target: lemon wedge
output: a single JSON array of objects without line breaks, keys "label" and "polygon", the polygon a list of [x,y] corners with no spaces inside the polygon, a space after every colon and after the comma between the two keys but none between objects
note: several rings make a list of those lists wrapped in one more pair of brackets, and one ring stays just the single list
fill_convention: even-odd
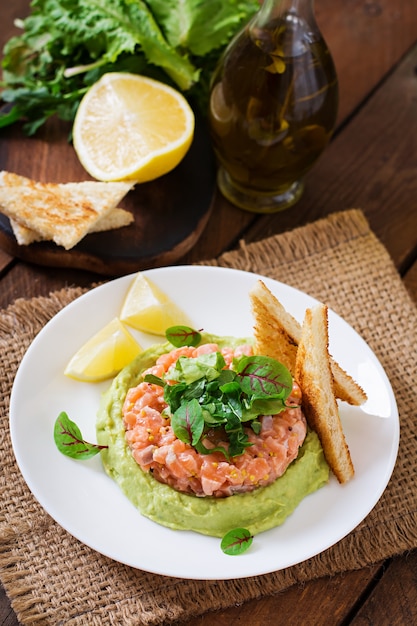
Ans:
[{"label": "lemon wedge", "polygon": [[164,335],[167,328],[177,325],[183,325],[190,326],[191,324],[185,313],[173,302],[169,298],[166,294],[149,279],[139,272],[134,279],[128,291],[124,301],[120,315],[120,319],[125,323],[139,330],[158,335]]},{"label": "lemon wedge", "polygon": [[115,318],[88,340],[76,353],[69,362],[64,372],[66,376],[85,382],[98,382],[115,376],[119,371],[133,360],[142,350],[140,346],[118,318]]},{"label": "lemon wedge", "polygon": [[187,153],[193,139],[195,120],[193,112],[184,96],[166,84],[139,75],[115,72],[103,75],[89,90],[81,100],[73,125],[73,143],[77,156],[87,172],[93,177],[102,181],[133,180],[137,182],[146,182],[161,176],[175,168]]}]

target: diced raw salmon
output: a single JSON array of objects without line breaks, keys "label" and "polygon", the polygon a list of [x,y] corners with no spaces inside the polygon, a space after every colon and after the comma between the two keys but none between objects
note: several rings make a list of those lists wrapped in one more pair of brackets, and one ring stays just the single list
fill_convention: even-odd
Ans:
[{"label": "diced raw salmon", "polygon": [[[221,452],[214,451],[209,454],[200,454],[191,446],[177,439],[170,424],[170,419],[161,413],[166,406],[163,397],[163,388],[157,385],[142,382],[127,392],[123,408],[123,415],[127,441],[134,459],[145,472],[150,471],[156,479],[169,485],[177,490],[201,496],[223,497],[252,490],[271,483],[284,473],[289,464],[295,459],[306,435],[306,422],[301,410],[301,392],[296,383],[288,402],[289,408],[277,415],[268,415],[260,417],[261,429],[258,435],[249,427],[245,430],[252,445],[246,448],[243,454],[232,458],[229,462]],[[152,373],[162,377],[174,365],[180,356],[194,357],[219,350],[218,344],[205,344],[197,348],[187,347],[176,349],[159,357],[155,365],[143,374]],[[237,349],[225,348],[221,350],[226,362],[226,367],[230,367],[235,357],[252,354],[251,345],[241,345]],[[203,445],[209,448],[222,445],[227,448],[227,442],[212,439],[208,433]]]}]

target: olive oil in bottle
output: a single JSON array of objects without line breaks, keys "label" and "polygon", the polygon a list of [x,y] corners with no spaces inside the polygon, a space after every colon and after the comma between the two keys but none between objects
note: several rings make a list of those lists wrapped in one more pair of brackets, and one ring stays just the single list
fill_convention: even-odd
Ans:
[{"label": "olive oil in bottle", "polygon": [[227,48],[213,77],[210,99],[209,117],[213,145],[219,164],[218,184],[225,197],[241,208],[257,212],[274,212],[293,205],[303,192],[303,177],[316,161],[328,143],[336,122],[338,102],[338,82],[331,55],[314,19],[312,0],[266,0],[256,15]]}]

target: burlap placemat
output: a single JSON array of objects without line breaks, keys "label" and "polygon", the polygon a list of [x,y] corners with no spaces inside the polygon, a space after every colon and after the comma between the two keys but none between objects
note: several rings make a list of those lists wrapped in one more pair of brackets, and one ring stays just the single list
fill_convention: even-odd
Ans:
[{"label": "burlap placemat", "polygon": [[227,581],[200,581],[177,579],[145,573],[114,562],[89,549],[60,529],[34,500],[21,477],[12,453],[8,427],[8,408],[9,394],[18,364],[34,336],[52,316],[81,293],[81,289],[66,289],[48,297],[17,301],[0,314],[1,466],[0,568],[2,581],[22,624],[68,625],[139,624],[155,625],[166,624],[281,590],[295,583],[369,565],[417,546],[417,427],[416,412],[417,312],[386,251],[373,234],[361,212],[353,210],[335,214],[310,225],[241,248],[207,264],[231,267],[257,272],[290,284],[326,302],[361,334],[377,355],[391,380],[399,407],[402,433],[399,456],[392,478],[382,498],[370,514],[349,536],[322,554],[292,568],[263,576]]}]

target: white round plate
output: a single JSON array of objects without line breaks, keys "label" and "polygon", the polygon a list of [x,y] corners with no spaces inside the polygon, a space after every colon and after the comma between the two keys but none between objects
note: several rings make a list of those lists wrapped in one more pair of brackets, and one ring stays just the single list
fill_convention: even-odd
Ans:
[{"label": "white round plate", "polygon": [[[152,573],[194,579],[231,579],[263,574],[291,566],[318,554],[343,538],[361,522],[378,501],[389,480],[396,460],[399,438],[399,420],[395,399],[385,372],[369,347],[349,325],[333,312],[329,312],[330,351],[343,368],[365,389],[369,399],[363,407],[355,408],[341,403],[340,413],[356,472],[355,477],[343,487],[332,477],[327,485],[305,499],[283,525],[256,536],[250,549],[240,556],[227,556],[220,550],[220,540],[191,532],[173,531],[148,520],[138,512],[104,471],[99,456],[84,462],[64,457],[56,448],[53,437],[54,422],[62,410],[78,424],[85,440],[95,442],[95,420],[101,394],[110,383],[91,384],[74,381],[63,375],[64,369],[70,358],[83,343],[120,312],[122,302],[133,278],[129,275],[107,283],[85,294],[59,312],[39,333],[23,358],[12,389],[10,409],[10,426],[14,453],[23,476],[34,496],[55,521],[81,542],[117,561]],[[306,308],[316,302],[313,298],[284,284],[250,273],[229,269],[207,267],[181,266],[143,271],[187,313],[196,327],[218,335],[251,336],[253,326],[248,293],[259,277],[277,295],[287,309],[301,322]],[[136,332],[143,347],[162,340]]]}]

